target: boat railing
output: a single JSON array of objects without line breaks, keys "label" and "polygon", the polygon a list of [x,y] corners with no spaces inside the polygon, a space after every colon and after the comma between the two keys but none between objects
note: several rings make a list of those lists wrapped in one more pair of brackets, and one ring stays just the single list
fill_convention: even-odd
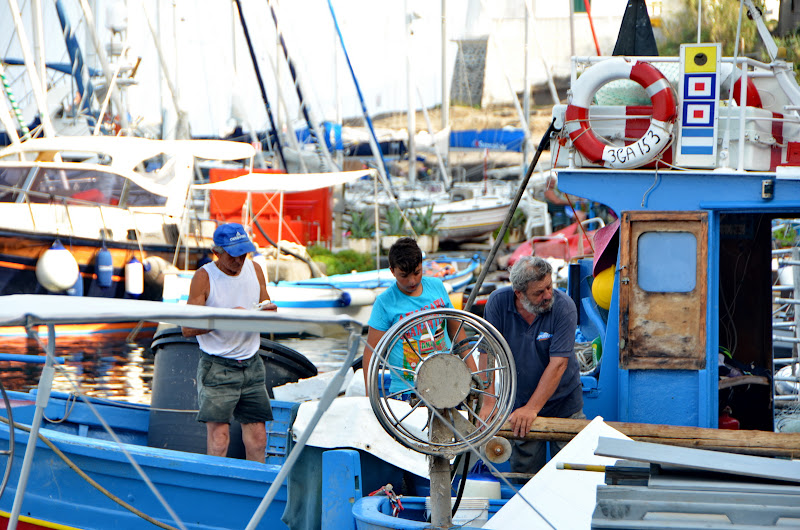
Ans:
[{"label": "boat railing", "polygon": [[[765,141],[747,130],[747,125],[757,121],[768,125],[765,131],[771,131],[773,123],[785,124],[790,123],[800,127],[800,88],[793,78],[788,80],[787,71],[793,76],[791,65],[779,60],[769,64],[747,57],[720,57],[720,63],[731,66],[731,74],[721,73],[720,85],[724,82],[726,77],[735,76],[734,70],[738,70],[741,76],[733,81],[741,84],[740,101],[748,101],[748,88],[752,90],[754,85],[748,83],[748,79],[771,78],[777,81],[781,90],[785,93],[789,104],[783,105],[783,115],[769,112],[751,116],[752,108],[745,105],[737,105],[734,98],[733,90],[729,90],[729,95],[720,107],[720,118],[724,118],[727,126],[720,125],[721,148],[719,154],[720,169],[729,169],[741,172],[746,170],[746,158],[745,141],[774,145],[779,143],[778,139],[772,138]],[[607,56],[573,56],[571,62],[571,86],[575,83],[580,72],[585,68],[614,58]],[[680,72],[679,57],[643,56],[632,58],[638,61],[659,64],[676,64],[675,73]],[[729,154],[734,140],[741,147],[736,150],[737,159],[733,168]],[[593,116],[591,120],[619,120],[619,116]],[[668,79],[677,92],[679,79]],[[648,118],[651,116],[627,115],[625,119]],[[722,114],[722,108],[737,110]],[[574,162],[570,156],[570,167],[574,167]],[[738,125],[738,131],[733,131],[734,124]]]},{"label": "boat railing", "polygon": [[[773,398],[776,408],[800,407],[800,311],[800,288],[800,247],[786,249],[773,250],[773,256],[777,257],[777,263],[779,267],[788,267],[792,271],[791,280],[788,285],[773,285],[774,305],[778,307],[773,313],[773,342],[781,342],[791,344],[791,355],[787,357],[773,357],[774,372],[773,393]],[[785,314],[785,318],[774,318],[781,313]],[[789,332],[785,335],[776,333],[776,331]]]}]

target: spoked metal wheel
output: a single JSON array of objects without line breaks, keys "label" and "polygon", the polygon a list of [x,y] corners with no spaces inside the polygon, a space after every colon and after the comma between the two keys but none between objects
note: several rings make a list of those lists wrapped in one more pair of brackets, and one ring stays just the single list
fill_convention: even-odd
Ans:
[{"label": "spoked metal wheel", "polygon": [[[452,309],[431,309],[400,321],[387,331],[377,345],[371,359],[368,374],[368,388],[371,406],[384,429],[406,447],[429,455],[450,457],[487,441],[499,430],[512,408],[516,387],[516,373],[513,359],[506,341],[491,324],[469,312]],[[439,414],[442,418],[446,429],[435,429],[435,439],[431,439],[431,423]],[[450,343],[443,338],[448,328],[454,338]]]}]

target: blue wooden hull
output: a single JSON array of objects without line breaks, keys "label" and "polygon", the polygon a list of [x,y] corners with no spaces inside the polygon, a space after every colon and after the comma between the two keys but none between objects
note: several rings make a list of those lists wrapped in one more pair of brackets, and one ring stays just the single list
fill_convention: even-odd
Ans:
[{"label": "blue wooden hull", "polygon": [[[146,447],[149,407],[132,408],[95,400],[94,405],[122,440],[124,448],[138,464],[185,526],[192,529],[245,528],[280,469],[279,465],[254,463],[243,460]],[[146,514],[166,524],[178,526],[137,472],[116,442],[112,441],[86,405],[79,401],[72,407],[62,395],[52,397],[45,413],[46,417],[56,420],[68,416],[63,423],[44,422],[41,433],[54,443],[77,467],[112,493]],[[53,524],[86,529],[140,529],[151,524],[111,500],[72,470],[53,450],[40,440],[37,445],[21,511],[28,519],[42,522],[32,527],[46,527]],[[0,510],[11,513],[28,436],[26,432],[16,429],[15,452],[9,485],[0,499]],[[286,500],[286,488],[284,484],[257,528],[285,528],[281,520]],[[11,400],[30,400],[23,404],[16,402],[13,411],[15,423],[29,424],[33,416],[33,395],[10,392]],[[9,432],[6,423],[0,425],[0,446],[8,446]],[[0,458],[0,469],[4,469],[9,457],[3,454]]]}]

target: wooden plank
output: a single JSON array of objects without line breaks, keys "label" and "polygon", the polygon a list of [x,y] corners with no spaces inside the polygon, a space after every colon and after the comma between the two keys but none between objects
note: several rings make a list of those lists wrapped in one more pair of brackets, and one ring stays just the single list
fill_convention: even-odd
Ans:
[{"label": "wooden plank", "polygon": [[[751,455],[800,458],[800,433],[778,433],[766,431],[713,429],[705,428],[621,422],[605,422],[611,427],[635,440],[683,447],[698,448]],[[517,438],[513,436],[510,424],[506,423],[497,435],[512,439],[569,441],[588,424],[589,420],[538,417],[532,424],[530,432],[523,438]]]},{"label": "wooden plank", "polygon": [[600,437],[595,455],[688,468],[776,480],[781,480],[800,483],[800,461],[792,461],[737,454],[723,454],[719,452],[695,449],[604,437]]}]

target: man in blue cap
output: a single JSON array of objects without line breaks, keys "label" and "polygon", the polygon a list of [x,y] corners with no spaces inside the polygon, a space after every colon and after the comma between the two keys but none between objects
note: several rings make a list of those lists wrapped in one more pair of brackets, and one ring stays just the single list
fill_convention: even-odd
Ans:
[{"label": "man in blue cap", "polygon": [[[198,400],[199,408],[197,419],[207,425],[207,454],[225,457],[229,446],[231,416],[241,423],[243,440],[247,459],[264,462],[266,443],[265,421],[272,421],[272,412],[265,384],[265,369],[259,355],[260,337],[257,332],[210,330],[184,327],[182,331],[185,337],[196,336],[201,350],[197,373]],[[254,309],[261,301],[263,310],[276,310],[276,306],[270,302],[264,272],[246,255],[257,250],[242,225],[237,223],[228,223],[218,227],[213,235],[214,246],[212,250],[217,259],[196,271],[190,285],[188,304],[227,308]]]}]

